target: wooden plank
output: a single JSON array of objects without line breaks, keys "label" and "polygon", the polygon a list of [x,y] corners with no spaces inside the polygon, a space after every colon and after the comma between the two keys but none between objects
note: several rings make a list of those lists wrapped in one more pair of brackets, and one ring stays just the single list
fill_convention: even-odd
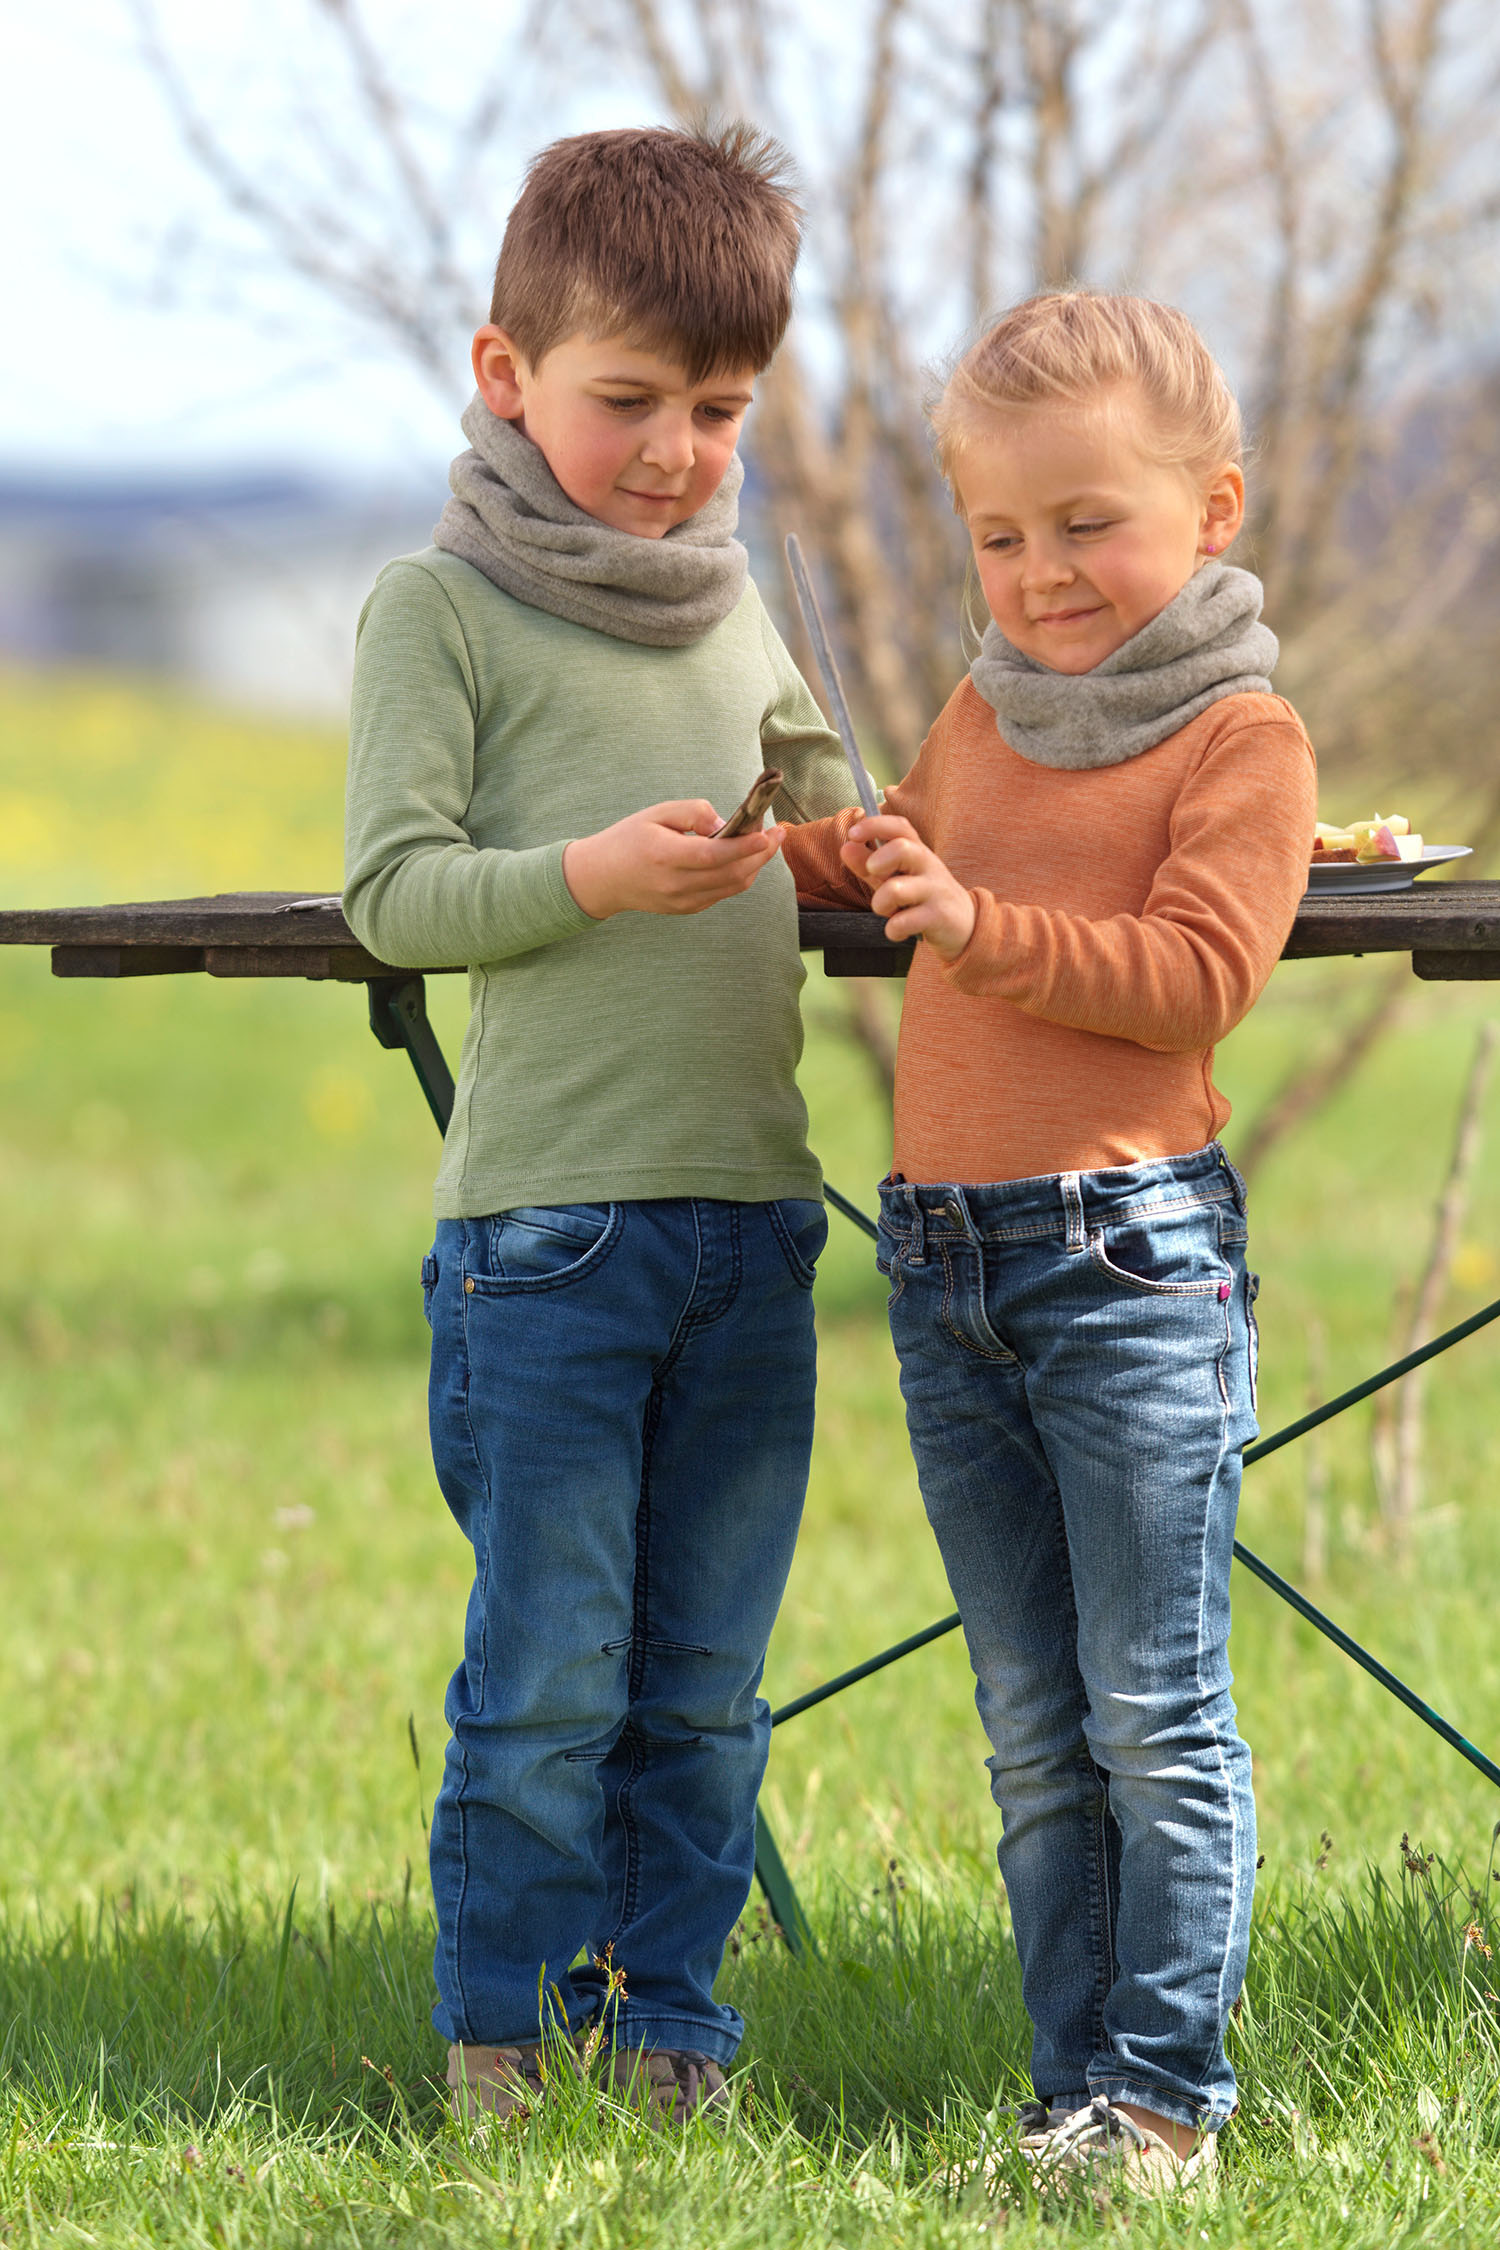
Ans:
[{"label": "wooden plank", "polygon": [[1412,955],[1413,974],[1426,981],[1467,981],[1500,980],[1500,951],[1480,952],[1448,952],[1414,951]]},{"label": "wooden plank", "polygon": [[337,904],[293,913],[282,911],[307,893],[277,892],[113,904],[83,908],[23,909],[0,913],[0,944],[251,945],[258,943],[308,945],[357,944]]},{"label": "wooden plank", "polygon": [[213,945],[204,949],[203,962],[209,975],[219,978],[302,978],[314,981],[358,982],[400,974],[351,942],[343,946],[271,945]]},{"label": "wooden plank", "polygon": [[1303,898],[1282,957],[1290,959],[1409,950],[1500,953],[1500,882],[1446,882],[1367,897],[1342,897],[1337,894]]},{"label": "wooden plank", "polygon": [[[361,949],[336,902],[288,914],[287,906],[308,894],[271,892],[61,909],[21,909],[0,913],[0,943],[75,948],[129,950],[157,963],[134,973],[165,974],[169,952],[214,951],[213,974],[332,977],[340,980],[406,973]],[[1284,952],[1289,959],[1385,952],[1500,959],[1500,882],[1442,882],[1367,898],[1331,896],[1304,899]],[[831,974],[903,974],[911,956],[908,947],[888,947],[877,919],[863,912],[803,908],[799,917],[801,947],[824,952]],[[124,966],[58,973],[125,974]],[[1488,975],[1490,970],[1475,968],[1453,974]]]},{"label": "wooden plank", "polygon": [[903,977],[908,974],[915,952],[916,940],[894,943],[887,942],[878,948],[826,948],[823,957],[824,973],[831,979],[858,977]]},{"label": "wooden plank", "polygon": [[54,945],[51,952],[51,972],[59,978],[115,978],[202,972],[205,963],[202,949],[178,946]]}]

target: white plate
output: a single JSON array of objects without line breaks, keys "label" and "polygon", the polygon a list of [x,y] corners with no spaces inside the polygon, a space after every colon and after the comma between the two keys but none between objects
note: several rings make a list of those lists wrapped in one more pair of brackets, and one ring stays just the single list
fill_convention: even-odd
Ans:
[{"label": "white plate", "polygon": [[1471,855],[1471,847],[1426,846],[1419,861],[1338,862],[1310,867],[1307,895],[1313,896],[1331,893],[1365,895],[1409,888],[1425,869]]}]

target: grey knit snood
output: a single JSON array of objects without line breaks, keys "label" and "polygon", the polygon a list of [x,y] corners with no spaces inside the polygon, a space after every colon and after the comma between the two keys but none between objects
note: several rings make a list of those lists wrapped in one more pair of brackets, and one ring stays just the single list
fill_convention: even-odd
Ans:
[{"label": "grey knit snood", "polygon": [[974,687],[995,711],[1000,734],[1020,755],[1040,765],[1079,770],[1123,762],[1163,742],[1216,700],[1238,693],[1267,692],[1279,649],[1275,635],[1259,621],[1264,593],[1257,576],[1237,567],[1211,561],[1200,568],[1162,612],[1090,672],[1078,675],[1059,674],[1020,652],[991,621],[970,669]]}]

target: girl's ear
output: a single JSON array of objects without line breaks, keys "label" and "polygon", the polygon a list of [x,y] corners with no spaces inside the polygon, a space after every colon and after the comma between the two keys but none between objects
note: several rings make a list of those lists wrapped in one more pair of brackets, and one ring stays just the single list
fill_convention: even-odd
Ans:
[{"label": "girl's ear", "polygon": [[1245,510],[1245,490],[1243,473],[1237,465],[1230,463],[1223,466],[1212,479],[1204,498],[1199,540],[1200,555],[1205,558],[1221,554],[1232,542],[1242,528]]},{"label": "girl's ear", "polygon": [[486,405],[500,418],[520,421],[523,411],[523,378],[528,371],[526,363],[507,333],[493,324],[486,324],[474,334],[471,359],[476,386]]}]

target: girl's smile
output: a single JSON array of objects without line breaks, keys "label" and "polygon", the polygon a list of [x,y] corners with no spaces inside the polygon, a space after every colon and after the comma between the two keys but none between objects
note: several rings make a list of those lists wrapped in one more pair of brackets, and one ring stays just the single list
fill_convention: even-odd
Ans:
[{"label": "girl's smile", "polygon": [[1201,561],[1227,547],[1243,520],[1243,480],[1238,469],[1226,464],[1201,492],[1181,467],[1152,458],[1145,405],[1133,391],[1115,390],[1065,413],[1011,410],[986,413],[976,424],[953,470],[986,602],[1000,630],[1016,648],[1051,669],[1074,676],[1091,670],[1120,648],[1175,598]]}]

